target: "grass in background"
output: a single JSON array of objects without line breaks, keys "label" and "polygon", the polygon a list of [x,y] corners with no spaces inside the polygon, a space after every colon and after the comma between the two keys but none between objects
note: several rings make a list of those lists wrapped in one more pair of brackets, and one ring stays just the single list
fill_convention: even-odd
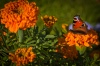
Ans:
[{"label": "grass in background", "polygon": [[83,20],[88,22],[93,25],[95,25],[97,21],[98,18],[100,18],[100,1],[99,3],[95,0],[90,0],[92,1],[88,0],[39,0],[41,1],[36,0],[32,0],[30,1],[35,1],[39,7],[40,8],[40,12],[38,25],[41,26],[42,25],[42,21],[40,20],[40,16],[44,16],[45,14],[50,15],[52,15],[58,18],[58,22],[54,25],[58,27],[61,26],[62,22],[63,23],[71,24],[73,20],[73,16],[77,14],[79,14]]},{"label": "grass in background", "polygon": [[[54,25],[57,26],[58,28],[62,28],[60,27],[62,23],[64,23],[71,24],[73,20],[73,16],[77,14],[80,15],[83,20],[88,22],[93,25],[95,25],[97,21],[98,18],[99,20],[100,16],[100,2],[97,0],[90,0],[92,1],[88,0],[29,0],[31,3],[31,1],[35,1],[38,6],[40,10],[40,13],[37,24],[37,26],[38,24],[41,28],[43,24],[43,21],[39,18],[42,16],[47,15],[54,16],[58,18],[58,22]],[[0,6],[1,6],[0,8],[4,7],[2,6],[9,1],[11,0],[1,0],[0,2]]]}]

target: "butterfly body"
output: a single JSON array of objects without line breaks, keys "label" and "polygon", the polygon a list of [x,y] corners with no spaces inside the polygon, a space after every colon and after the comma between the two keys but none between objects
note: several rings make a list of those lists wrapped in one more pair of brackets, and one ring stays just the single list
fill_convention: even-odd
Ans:
[{"label": "butterfly body", "polygon": [[84,23],[86,22],[83,22],[83,21],[80,17],[79,15],[75,15],[73,21],[73,30],[71,30],[75,33],[79,33],[86,34],[88,30],[87,27],[88,26]]}]

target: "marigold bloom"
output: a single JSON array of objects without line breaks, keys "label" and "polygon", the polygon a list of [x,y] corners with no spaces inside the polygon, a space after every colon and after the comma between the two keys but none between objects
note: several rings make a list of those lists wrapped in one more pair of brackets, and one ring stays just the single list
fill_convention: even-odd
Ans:
[{"label": "marigold bloom", "polygon": [[44,21],[44,25],[48,27],[48,28],[52,27],[57,20],[58,19],[54,16],[48,16],[46,15],[43,17],[40,18]]},{"label": "marigold bloom", "polygon": [[77,46],[81,46],[92,47],[93,44],[98,45],[99,45],[99,42],[97,33],[93,30],[92,29],[87,31],[89,32],[86,34],[74,33],[70,31],[69,30],[68,34],[63,35],[66,37],[65,40],[69,46],[73,46],[73,45]]},{"label": "marigold bloom", "polygon": [[62,28],[65,30],[68,29],[68,24],[62,24]]},{"label": "marigold bloom", "polygon": [[62,56],[65,58],[71,59],[72,60],[77,58],[78,56],[78,51],[77,51],[75,46],[68,46],[66,42],[65,43],[65,38],[59,38],[58,41],[57,48],[56,52],[58,52],[64,55]]},{"label": "marigold bloom", "polygon": [[33,61],[36,56],[34,53],[33,51],[32,53],[32,47],[27,48],[29,49],[25,48],[19,48],[15,51],[14,55],[13,53],[9,53],[9,59],[12,60],[13,63],[16,63],[16,66],[19,66],[24,65],[29,63],[27,62],[33,62]]},{"label": "marigold bloom", "polygon": [[3,9],[1,9],[1,23],[6,25],[4,26],[10,30],[10,32],[12,32],[16,33],[18,30],[19,29],[24,30],[31,27],[34,27],[35,23],[36,24],[38,12],[38,7],[37,7],[35,2],[31,2],[30,4],[27,0],[20,0],[16,1],[10,2],[6,4],[5,5]]}]

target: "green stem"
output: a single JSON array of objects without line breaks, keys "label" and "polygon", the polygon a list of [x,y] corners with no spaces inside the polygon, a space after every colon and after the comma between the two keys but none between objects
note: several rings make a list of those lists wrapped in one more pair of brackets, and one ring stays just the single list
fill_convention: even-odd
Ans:
[{"label": "green stem", "polygon": [[23,40],[23,30],[20,30],[19,28],[18,32],[19,42],[22,42]]}]

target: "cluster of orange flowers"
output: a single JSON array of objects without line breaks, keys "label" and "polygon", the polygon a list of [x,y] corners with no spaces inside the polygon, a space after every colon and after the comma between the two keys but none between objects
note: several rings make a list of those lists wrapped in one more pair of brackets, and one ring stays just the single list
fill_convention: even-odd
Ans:
[{"label": "cluster of orange flowers", "polygon": [[16,66],[19,66],[24,65],[29,63],[27,62],[32,62],[36,56],[34,53],[33,51],[32,53],[32,47],[27,48],[29,49],[25,48],[19,48],[15,51],[14,55],[13,53],[9,53],[9,59],[12,60],[13,63],[16,63]]},{"label": "cluster of orange flowers", "polygon": [[1,18],[0,16],[1,20],[1,24],[5,24],[5,27],[9,29],[11,31],[9,32],[13,32],[16,33],[19,29],[24,30],[28,28],[32,27],[36,24],[38,12],[39,11],[38,7],[37,7],[35,2],[31,2],[30,4],[27,0],[20,0],[16,1],[10,2],[6,4],[5,4],[4,8],[0,10]]},{"label": "cluster of orange flowers", "polygon": [[57,18],[53,16],[48,16],[46,15],[43,17],[40,18],[44,21],[44,25],[48,27],[48,28],[52,27],[57,20]]},{"label": "cluster of orange flowers", "polygon": [[72,60],[77,58],[78,56],[78,51],[77,51],[75,46],[68,46],[65,41],[65,38],[59,38],[58,41],[56,52],[58,52],[64,55],[62,56],[65,58],[71,59]]},{"label": "cluster of orange flowers", "polygon": [[73,46],[73,45],[77,46],[81,46],[92,47],[93,44],[98,45],[99,43],[98,35],[97,35],[96,31],[95,31],[91,29],[90,31],[89,29],[87,34],[86,34],[72,33],[74,32],[69,31],[68,34],[63,35],[66,37],[65,40],[69,46]]}]

